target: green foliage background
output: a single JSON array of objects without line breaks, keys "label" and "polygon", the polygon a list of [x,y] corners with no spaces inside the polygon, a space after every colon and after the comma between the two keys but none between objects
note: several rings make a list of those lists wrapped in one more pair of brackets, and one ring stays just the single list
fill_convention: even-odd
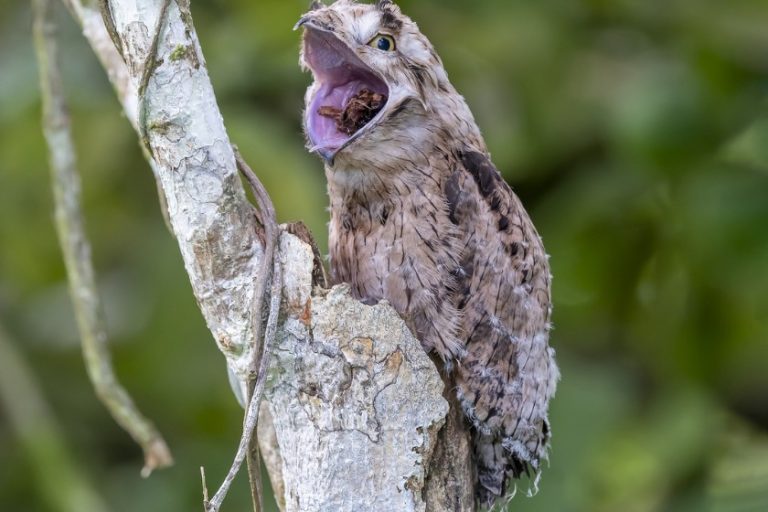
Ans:
[{"label": "green foliage background", "polygon": [[[436,45],[457,88],[465,94],[487,138],[497,164],[528,207],[553,258],[556,331],[553,338],[564,376],[552,408],[555,446],[537,498],[517,497],[509,511],[595,512],[698,511],[746,512],[768,510],[768,23],[766,0],[401,0],[401,4]],[[24,444],[7,411],[0,408],[0,509],[11,512],[77,510],[65,503],[61,460],[71,459],[86,484],[115,511],[201,511],[198,466],[206,465],[211,487],[225,473],[239,433],[241,413],[229,390],[223,363],[196,307],[174,240],[163,227],[152,174],[101,70],[77,30],[62,9],[65,71],[84,183],[84,204],[108,311],[116,363],[121,378],[170,441],[178,464],[146,481],[140,478],[141,454],[96,401],[83,369],[54,230],[27,1],[0,2],[0,323],[30,367],[54,416],[66,450],[51,449],[49,435],[26,427]],[[326,198],[321,163],[304,152],[300,124],[303,91],[310,79],[297,68],[298,35],[290,29],[306,6],[305,0],[195,0],[193,13],[229,133],[266,183],[282,221],[304,219],[325,246]],[[225,510],[248,510],[246,484],[242,478]],[[4,391],[24,396],[21,388]]]}]

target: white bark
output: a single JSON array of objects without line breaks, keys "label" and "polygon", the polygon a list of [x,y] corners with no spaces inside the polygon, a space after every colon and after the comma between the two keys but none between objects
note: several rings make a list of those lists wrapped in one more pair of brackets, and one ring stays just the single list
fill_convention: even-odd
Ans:
[{"label": "white bark", "polygon": [[[272,479],[283,492],[278,498],[287,511],[404,510],[473,510],[468,446],[461,419],[448,414],[449,428],[441,430],[449,410],[439,373],[395,312],[386,303],[369,308],[352,299],[343,287],[312,294],[312,249],[292,235],[283,234],[278,254],[285,273],[280,326],[266,395],[270,416],[260,430],[260,441]],[[256,345],[251,338],[253,294],[264,251],[236,170],[233,152],[218,108],[197,37],[183,0],[170,2],[165,22],[158,24],[163,0],[111,0],[111,15],[122,55],[118,54],[97,10],[77,0],[64,0],[83,26],[84,33],[109,74],[128,118],[149,146],[152,162],[167,201],[170,220],[197,300],[213,336],[241,383],[246,381]],[[157,57],[149,75],[143,74],[158,25]],[[440,461],[439,467],[430,466],[430,459]],[[145,97],[138,97],[144,84]]]},{"label": "white bark", "polygon": [[139,97],[136,122],[140,132],[144,129],[166,199],[169,217],[195,294],[209,328],[236,375],[244,382],[247,378],[253,356],[251,338],[253,297],[255,277],[259,271],[263,250],[254,227],[252,209],[246,200],[236,168],[233,151],[220,114],[195,32],[188,29],[191,21],[174,1],[169,4],[166,20],[160,21],[162,0],[110,1],[112,18],[123,48],[123,56],[130,78],[132,93],[140,88],[156,29],[161,25],[155,60],[159,63],[151,73],[146,87],[143,110]]},{"label": "white bark", "polygon": [[448,403],[442,398],[443,384],[432,362],[390,305],[366,306],[351,298],[346,287],[338,287],[312,295],[312,252],[310,247],[291,235],[283,235],[280,251],[284,272],[283,311],[286,318],[275,349],[267,397],[281,456],[286,511],[423,511],[427,509],[422,495],[430,459],[448,410]]}]

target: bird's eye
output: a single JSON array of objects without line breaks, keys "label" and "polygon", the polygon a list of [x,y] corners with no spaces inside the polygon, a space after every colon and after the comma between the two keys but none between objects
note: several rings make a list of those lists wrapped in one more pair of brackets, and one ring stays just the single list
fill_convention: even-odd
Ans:
[{"label": "bird's eye", "polygon": [[379,50],[386,52],[390,52],[395,51],[396,46],[395,39],[391,36],[384,34],[378,34],[367,44],[370,46]]}]

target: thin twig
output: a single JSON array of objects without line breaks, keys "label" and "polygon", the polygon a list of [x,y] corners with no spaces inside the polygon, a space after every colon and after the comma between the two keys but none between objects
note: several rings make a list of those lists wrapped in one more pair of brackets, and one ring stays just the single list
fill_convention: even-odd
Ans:
[{"label": "thin twig", "polygon": [[247,468],[250,485],[252,505],[254,512],[260,512],[264,511],[263,502],[262,469],[261,464],[257,430],[255,430],[251,438],[248,446],[247,463]]},{"label": "thin twig", "polygon": [[[270,266],[274,258],[279,231],[274,206],[268,193],[257,176],[244,160],[237,147],[232,147],[238,169],[245,179],[253,193],[257,208],[258,219],[264,230],[265,240],[265,249],[264,260],[255,289],[253,309],[253,338],[255,342],[259,342],[261,335],[265,293],[270,274]],[[260,366],[260,360],[263,360],[258,350],[254,350],[250,366],[253,378]]]},{"label": "thin twig", "polygon": [[[264,228],[265,240],[265,261],[271,261],[274,256],[274,246],[277,240],[278,229],[274,207],[270,197],[260,180],[244,160],[237,147],[233,147],[238,169],[247,181],[256,201],[259,224]],[[261,474],[261,467],[258,442],[255,427],[250,440],[247,452],[247,466],[250,484],[252,505],[255,512],[261,512],[263,508],[263,494]],[[253,328],[255,344],[260,340],[262,324],[262,315],[266,285],[269,274],[269,267],[264,265],[260,274],[255,293],[257,294],[253,309],[255,322]],[[260,362],[264,357],[263,352],[254,349],[251,365],[252,376],[248,384],[249,396],[249,404],[252,397]],[[259,349],[267,346],[266,340]],[[267,355],[266,368],[268,369],[269,360]],[[265,336],[265,340],[273,339]]]},{"label": "thin twig", "polygon": [[[282,268],[278,260],[275,256],[279,233],[275,212],[271,199],[257,177],[235,149],[235,155],[239,169],[245,176],[262,211],[262,221],[267,239],[266,248],[274,262],[274,268],[272,274],[272,287],[270,293],[269,313],[262,343],[263,348],[259,361],[255,356],[252,363],[254,368],[258,367],[249,406],[256,413],[246,416],[245,432],[250,439],[248,453],[248,466],[252,500],[255,512],[261,512],[263,508],[263,494],[257,432],[258,418],[275,338],[282,290]],[[257,312],[261,311],[262,306],[259,302]],[[254,356],[259,352],[255,351]]]},{"label": "thin twig", "polygon": [[116,29],[113,17],[112,16],[110,1],[108,0],[98,0],[99,10],[100,10],[105,27],[111,38],[119,54],[124,58],[122,44]]},{"label": "thin twig", "polygon": [[218,511],[244,461],[249,458],[251,470],[249,472],[254,510],[258,512],[261,506],[261,491],[260,471],[255,471],[256,465],[253,459],[258,455],[252,448],[257,425],[261,399],[264,391],[277,324],[282,286],[282,270],[279,260],[275,256],[277,240],[279,230],[273,205],[269,196],[258,178],[234,147],[238,169],[245,178],[252,190],[260,213],[259,217],[265,233],[265,253],[261,271],[255,289],[253,313],[253,344],[259,343],[262,328],[264,299],[271,266],[272,287],[270,291],[269,312],[263,338],[261,354],[255,349],[251,365],[252,377],[248,387],[252,388],[245,417],[242,436],[232,465],[222,485],[211,500],[205,502],[206,512],[214,512]]},{"label": "thin twig", "polygon": [[203,497],[204,503],[207,503],[209,500],[208,490],[206,477],[205,468],[201,466],[200,470],[201,474],[201,481],[203,489]]},{"label": "thin twig", "polygon": [[50,0],[34,0],[35,20],[34,31],[40,75],[40,82],[43,101],[43,126],[49,150],[57,230],[69,279],[71,295],[77,318],[87,370],[97,394],[117,422],[143,448],[145,460],[142,475],[146,477],[155,469],[170,466],[174,461],[166,443],[152,423],[139,412],[130,396],[119,383],[113,369],[107,343],[107,335],[102,306],[97,290],[95,273],[91,258],[91,246],[86,234],[80,203],[80,181],[76,166],[76,156],[58,62],[58,51]]},{"label": "thin twig", "polygon": [[273,271],[273,285],[271,291],[272,297],[270,307],[270,314],[264,336],[264,349],[258,374],[250,402],[246,413],[243,432],[234,461],[222,485],[212,499],[204,504],[206,512],[218,512],[218,511],[230,488],[233,481],[246,458],[249,444],[253,437],[258,422],[259,408],[265,385],[268,371],[268,362],[270,358],[277,325],[277,320],[280,301],[280,293],[281,269],[279,261],[275,261]]},{"label": "thin twig", "polygon": [[123,54],[123,44],[120,40],[120,37],[117,33],[117,28],[115,28],[115,21],[112,17],[112,7],[109,3],[109,0],[99,0],[99,9],[101,12],[101,17],[104,21],[104,28],[106,28],[112,41],[121,57],[126,58]]},{"label": "thin twig", "polygon": [[253,504],[256,512],[261,512],[263,508],[263,494],[257,432],[259,412],[268,373],[276,333],[282,289],[282,268],[280,262],[275,257],[272,286],[270,293],[270,303],[269,314],[263,340],[263,350],[257,376],[248,408],[253,409],[254,413],[246,415],[246,420],[244,430],[249,439],[248,460],[249,477]]}]

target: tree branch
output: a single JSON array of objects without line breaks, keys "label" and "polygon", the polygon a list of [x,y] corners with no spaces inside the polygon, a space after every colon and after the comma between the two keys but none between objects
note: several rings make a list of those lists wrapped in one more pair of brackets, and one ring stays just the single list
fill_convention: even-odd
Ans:
[{"label": "tree branch", "polygon": [[58,50],[50,0],[33,0],[35,16],[34,32],[40,73],[40,82],[43,101],[43,126],[49,150],[57,230],[69,278],[70,290],[79,328],[86,367],[97,394],[115,419],[143,449],[145,460],[143,475],[147,476],[155,469],[171,465],[173,461],[170,451],[162,437],[151,422],[142,415],[115,375],[107,345],[108,338],[100,299],[97,290],[95,273],[91,259],[91,249],[84,226],[80,204],[80,183],[77,171],[75,150],[71,135],[71,128],[58,63]]},{"label": "tree branch", "polygon": [[[166,23],[159,23],[166,0],[111,0],[109,4],[115,34],[121,42],[122,55],[117,52],[99,10],[78,0],[67,0],[86,37],[107,71],[128,118],[138,134],[146,133],[150,159],[168,205],[168,212],[194,292],[209,327],[245,392],[259,346],[253,344],[255,282],[261,272],[265,249],[253,221],[253,208],[247,201],[238,176],[234,153],[219,112],[196,35],[184,2],[171,1],[165,13]],[[162,32],[155,38],[157,27]]]},{"label": "tree branch", "polygon": [[[345,287],[323,290],[316,278],[323,275],[309,241],[287,233],[280,234],[272,267],[267,229],[269,204],[256,193],[260,214],[255,217],[238,178],[236,157],[224,128],[186,0],[172,1],[162,15],[164,0],[110,0],[111,31],[107,32],[100,12],[76,0],[67,0],[83,26],[85,35],[107,69],[130,120],[145,143],[168,206],[168,213],[198,304],[236,380],[241,395],[250,397],[238,454],[224,486],[250,451],[247,445],[256,422],[262,389],[267,400],[260,413],[267,418],[259,440],[271,478],[282,483],[283,494],[277,498],[287,511],[331,510],[340,512],[364,510],[473,511],[467,432],[460,416],[448,415],[449,405],[442,395],[445,387],[435,367],[396,312],[385,303],[368,307],[353,299]],[[262,302],[272,268],[270,308]],[[262,345],[259,341],[265,310],[270,309]],[[220,505],[219,493],[208,501],[209,510]],[[268,358],[275,337],[273,361]],[[119,52],[111,40],[117,37]]]},{"label": "tree branch", "polygon": [[265,334],[263,338],[262,352],[259,358],[254,357],[251,367],[252,375],[249,383],[248,414],[246,418],[251,418],[251,422],[245,421],[243,439],[247,444],[247,453],[248,473],[251,486],[251,495],[254,512],[261,512],[263,508],[263,494],[258,442],[255,435],[267,372],[269,367],[280,302],[281,283],[281,268],[270,269],[269,262],[274,262],[275,250],[279,232],[273,203],[262,183],[235,148],[235,155],[238,169],[250,186],[258,208],[258,216],[264,232],[265,242],[265,254],[264,263],[256,288],[254,312],[257,323],[253,328],[255,341],[261,339],[261,312],[263,308],[268,276],[272,278],[268,315]]}]

